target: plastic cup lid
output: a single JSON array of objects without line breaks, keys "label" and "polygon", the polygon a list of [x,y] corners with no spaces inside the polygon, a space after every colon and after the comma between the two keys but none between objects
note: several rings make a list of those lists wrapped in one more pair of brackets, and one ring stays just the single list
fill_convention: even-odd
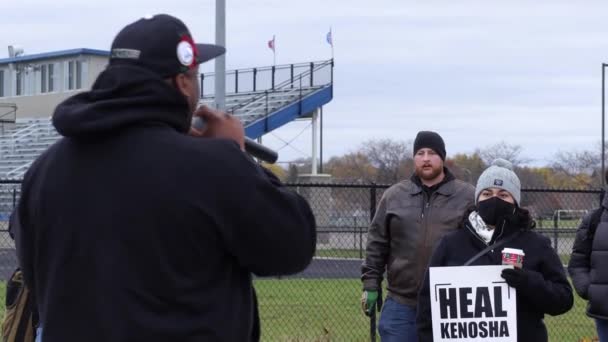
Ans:
[{"label": "plastic cup lid", "polygon": [[504,253],[515,254],[525,256],[525,255],[524,251],[520,249],[508,248],[504,248],[502,251],[503,255]]}]

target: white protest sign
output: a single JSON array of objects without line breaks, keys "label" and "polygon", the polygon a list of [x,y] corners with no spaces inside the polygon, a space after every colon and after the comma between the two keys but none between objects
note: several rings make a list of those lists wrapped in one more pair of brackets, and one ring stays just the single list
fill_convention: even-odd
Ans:
[{"label": "white protest sign", "polygon": [[500,275],[503,269],[513,267],[509,265],[496,265],[492,266],[430,267],[430,284],[432,323],[434,341],[517,341],[516,298],[516,292],[514,288],[509,287]]}]

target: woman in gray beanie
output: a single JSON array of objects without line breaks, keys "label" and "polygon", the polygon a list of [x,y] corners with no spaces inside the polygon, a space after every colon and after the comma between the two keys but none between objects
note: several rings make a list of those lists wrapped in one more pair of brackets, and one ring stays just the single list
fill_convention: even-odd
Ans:
[{"label": "woman in gray beanie", "polygon": [[[506,248],[522,249],[526,255],[521,268],[505,269],[501,275],[509,285],[517,290],[517,336],[519,342],[525,341],[538,342],[548,341],[548,335],[543,320],[544,314],[557,315],[567,312],[573,305],[572,289],[567,280],[563,266],[549,239],[533,231],[535,224],[527,210],[521,207],[521,187],[519,179],[512,169],[511,163],[502,159],[497,159],[483,172],[478,181],[475,193],[475,206],[462,224],[462,228],[446,236],[438,243],[430,262],[430,267],[443,266],[462,266],[466,263],[472,265],[502,265],[501,249]],[[430,303],[429,274],[428,269],[419,295],[417,323],[419,341],[433,341]],[[472,260],[480,252],[490,246],[501,242],[503,244]]]}]

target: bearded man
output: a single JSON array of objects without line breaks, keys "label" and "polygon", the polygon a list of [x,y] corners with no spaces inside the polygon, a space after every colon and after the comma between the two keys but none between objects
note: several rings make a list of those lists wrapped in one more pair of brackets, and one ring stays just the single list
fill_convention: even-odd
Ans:
[{"label": "bearded man", "polygon": [[429,131],[422,131],[417,134],[414,144],[414,157],[415,171],[409,180],[404,180],[392,186],[384,192],[368,232],[365,261],[362,265],[362,275],[363,289],[362,304],[364,313],[370,317],[376,306],[385,270],[387,274],[387,298],[382,310],[379,325],[379,333],[383,342],[400,341],[417,341],[416,330],[416,307],[418,294],[434,245],[446,234],[457,229],[468,209],[474,205],[474,196],[475,188],[470,184],[457,180],[445,166],[446,151],[444,141],[439,134]]}]

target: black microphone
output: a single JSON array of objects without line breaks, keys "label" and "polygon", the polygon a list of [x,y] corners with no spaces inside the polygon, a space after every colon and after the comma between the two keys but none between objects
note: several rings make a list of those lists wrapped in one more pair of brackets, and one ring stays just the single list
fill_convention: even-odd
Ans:
[{"label": "black microphone", "polygon": [[[275,151],[245,136],[244,143],[245,147],[245,151],[252,156],[268,163],[272,164],[276,162],[278,158],[278,153]],[[199,130],[202,130],[205,124],[204,120],[198,116],[193,119],[193,127]]]}]

